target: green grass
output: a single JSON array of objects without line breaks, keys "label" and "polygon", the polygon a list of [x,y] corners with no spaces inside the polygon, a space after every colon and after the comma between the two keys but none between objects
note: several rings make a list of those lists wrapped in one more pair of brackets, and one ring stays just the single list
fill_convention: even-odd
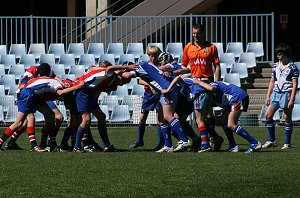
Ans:
[{"label": "green grass", "polygon": [[[137,138],[137,127],[131,128],[109,128],[110,141],[118,148],[124,149],[124,152],[106,153],[37,153],[29,152],[29,143],[25,134],[20,138],[19,145],[27,149],[23,151],[5,151],[0,156],[0,172],[1,176],[0,197],[122,197],[223,197],[299,197],[300,187],[300,139],[299,128],[295,128],[292,141],[294,148],[285,152],[279,149],[284,142],[284,128],[277,128],[277,140],[279,144],[277,148],[249,154],[220,152],[202,153],[193,153],[189,152],[179,153],[164,153],[160,154],[148,151],[156,145],[156,128],[148,126],[145,136],[145,148],[134,150],[127,150],[129,145]],[[267,138],[266,127],[252,127],[247,129],[263,144]],[[245,151],[248,147],[247,142],[235,135],[241,149]],[[94,129],[94,136],[97,142],[101,142],[99,136]],[[225,150],[228,146],[226,140],[221,148]],[[223,132],[218,128],[219,134],[225,137]],[[58,136],[59,143],[62,132]]]}]

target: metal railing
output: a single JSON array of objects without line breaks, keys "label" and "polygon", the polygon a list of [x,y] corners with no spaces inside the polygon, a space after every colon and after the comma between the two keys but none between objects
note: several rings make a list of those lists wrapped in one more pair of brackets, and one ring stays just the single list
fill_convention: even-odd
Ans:
[{"label": "metal railing", "polygon": [[66,50],[70,43],[84,42],[86,49],[89,43],[94,42],[102,42],[106,48],[108,43],[115,42],[123,42],[125,47],[129,42],[143,42],[146,48],[147,43],[160,42],[165,45],[170,42],[182,42],[184,45],[191,41],[192,36],[191,32],[193,24],[198,22],[204,24],[206,28],[206,36],[208,41],[215,42],[222,42],[225,49],[227,42],[243,42],[245,51],[247,42],[263,42],[265,54],[258,62],[274,62],[274,13],[267,14],[239,15],[192,15],[170,16],[107,16],[85,17],[43,17],[35,16],[13,17],[0,17],[0,45],[6,45],[8,51],[11,44],[20,43],[25,44],[28,50],[31,43],[43,43],[47,46],[52,43],[65,43]]}]

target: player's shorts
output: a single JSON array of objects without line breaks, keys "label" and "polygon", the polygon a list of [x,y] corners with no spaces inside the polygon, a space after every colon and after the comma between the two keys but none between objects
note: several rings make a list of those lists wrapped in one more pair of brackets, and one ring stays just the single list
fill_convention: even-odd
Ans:
[{"label": "player's shorts", "polygon": [[31,89],[23,88],[18,95],[17,103],[18,107],[18,111],[23,113],[26,114],[32,113],[36,112],[37,109],[41,103],[38,99],[38,97]]},{"label": "player's shorts", "polygon": [[144,95],[142,103],[142,111],[144,110],[153,111],[154,109],[159,110],[157,109],[161,108],[160,98],[153,94],[154,93],[148,92],[144,92]]},{"label": "player's shorts", "polygon": [[97,108],[98,104],[98,102],[94,95],[87,90],[85,89],[79,89],[81,90],[76,90],[74,93],[74,95],[76,99],[76,101],[78,112],[82,113],[83,112],[90,113],[95,109]]},{"label": "player's shorts", "polygon": [[55,101],[49,100],[45,102],[47,103],[48,107],[49,106],[51,110],[55,109],[59,109],[58,108],[54,102]]},{"label": "player's shorts", "polygon": [[176,105],[178,101],[178,92],[177,90],[173,92],[169,92],[166,94],[162,94],[160,100],[160,102],[162,106],[167,105]]},{"label": "player's shorts", "polygon": [[212,103],[214,99],[212,93],[208,91],[206,93],[206,91],[202,93],[194,100],[193,104],[194,102],[194,109],[203,110],[205,109],[210,110],[211,108]]},{"label": "player's shorts", "polygon": [[237,111],[242,110],[243,112],[247,112],[249,104],[249,96],[245,97],[242,101],[238,101],[237,103],[231,105],[231,111]]},{"label": "player's shorts", "polygon": [[275,109],[279,109],[279,108],[283,109],[287,107],[288,105],[289,100],[290,102],[290,92],[286,92],[280,93],[274,91],[271,96],[270,101],[270,105]]}]

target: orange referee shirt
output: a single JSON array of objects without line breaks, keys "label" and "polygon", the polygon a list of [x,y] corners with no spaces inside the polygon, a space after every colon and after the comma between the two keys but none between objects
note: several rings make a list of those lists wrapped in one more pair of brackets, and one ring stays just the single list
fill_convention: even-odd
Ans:
[{"label": "orange referee shirt", "polygon": [[199,48],[198,46],[191,44],[193,43],[188,43],[184,48],[183,55],[181,63],[184,66],[188,66],[186,65],[190,64],[190,69],[192,76],[200,78],[203,77],[214,77],[214,73],[213,69],[212,64],[216,64],[219,63],[218,53],[217,50],[216,46],[212,44],[207,42],[203,48]]}]

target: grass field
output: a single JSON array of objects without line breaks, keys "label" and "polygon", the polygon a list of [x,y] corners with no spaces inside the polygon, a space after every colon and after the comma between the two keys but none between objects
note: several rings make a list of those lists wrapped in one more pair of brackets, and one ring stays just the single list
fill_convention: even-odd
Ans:
[{"label": "grass field", "polygon": [[[295,128],[292,141],[294,147],[286,152],[279,149],[284,142],[284,128],[277,128],[277,140],[279,147],[250,154],[221,152],[201,153],[186,152],[182,153],[164,153],[160,154],[148,151],[156,145],[156,128],[148,126],[145,136],[145,148],[134,150],[128,150],[128,146],[137,138],[137,128],[109,128],[110,141],[118,148],[124,149],[124,152],[104,153],[37,153],[29,152],[29,143],[25,134],[20,138],[19,145],[27,149],[23,151],[4,151],[0,156],[0,171],[1,176],[0,197],[61,197],[169,197],[270,197],[300,197],[300,128]],[[248,130],[263,144],[267,138],[266,127],[249,127]],[[241,149],[245,151],[248,147],[247,142],[235,135]],[[94,130],[94,136],[97,142],[101,142],[99,136]],[[221,149],[224,151],[228,146],[226,139]],[[220,128],[216,128],[220,134],[225,137]],[[59,143],[62,132],[58,136]]]}]

